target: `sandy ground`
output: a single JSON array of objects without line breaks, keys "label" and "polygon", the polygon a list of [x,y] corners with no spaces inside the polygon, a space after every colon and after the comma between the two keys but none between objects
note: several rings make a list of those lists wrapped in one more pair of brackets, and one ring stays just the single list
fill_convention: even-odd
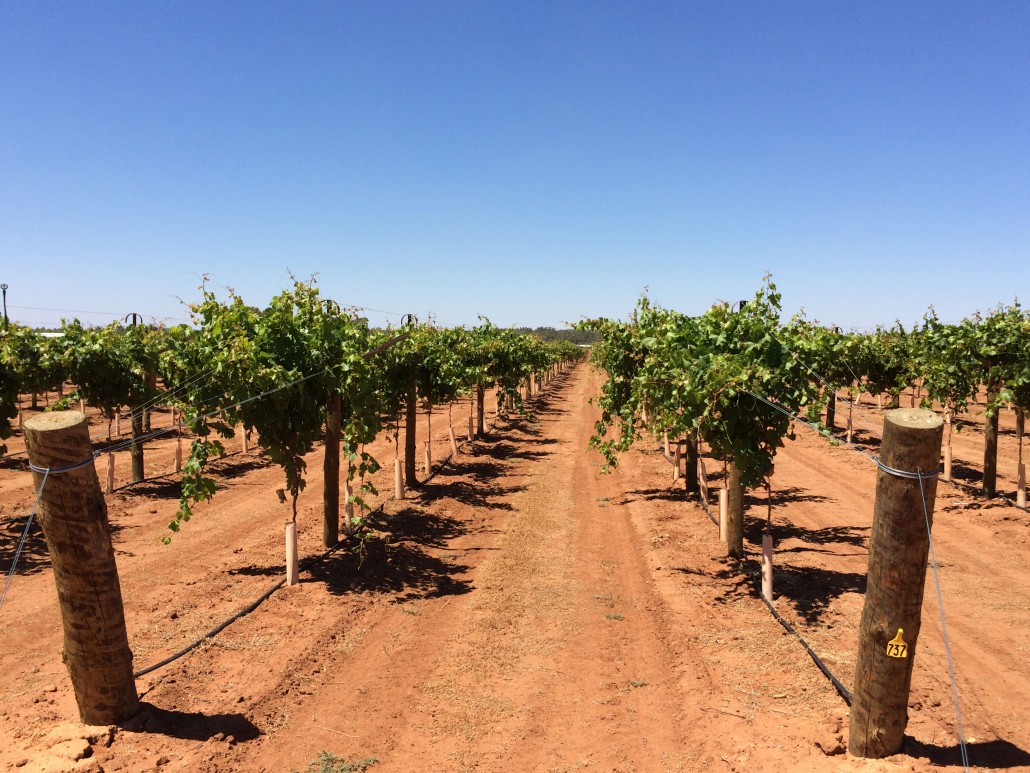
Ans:
[{"label": "sandy ground", "polygon": [[[60,619],[45,544],[34,532],[0,616],[0,769],[28,770],[302,771],[324,750],[352,763],[376,759],[373,771],[826,771],[961,770],[955,716],[933,579],[928,580],[903,753],[882,761],[861,760],[846,753],[848,708],[799,644],[772,616],[758,596],[760,536],[767,501],[761,491],[748,498],[747,561],[729,561],[715,527],[696,499],[686,497],[657,441],[634,448],[611,475],[599,475],[599,459],[587,446],[597,412],[587,401],[601,385],[599,375],[582,365],[533,402],[533,419],[500,420],[488,437],[468,443],[404,502],[391,501],[392,439],[384,437],[370,448],[388,467],[377,479],[385,506],[360,550],[341,549],[189,655],[137,680],[145,711],[117,728],[81,726],[61,655]],[[221,491],[167,547],[158,542],[178,500],[174,477],[126,487],[107,497],[136,669],[158,661],[238,611],[282,577],[283,526],[290,509],[277,500],[282,473],[254,451],[216,463]],[[1030,515],[1002,500],[986,501],[965,489],[940,483],[933,535],[972,768],[1030,770],[1030,572]],[[773,493],[777,608],[848,687],[852,687],[876,470],[868,459],[801,429],[778,457]],[[32,496],[30,476],[16,457],[0,466],[0,569],[6,570]],[[303,556],[321,554],[321,449],[312,452],[298,519]],[[972,425],[953,438],[956,460],[971,480],[976,473],[983,435]],[[1012,416],[1003,416],[1000,489],[1013,487],[1015,451]],[[866,403],[854,411],[858,438],[875,452],[882,416]],[[434,460],[450,453],[444,411],[433,416]],[[170,468],[173,440],[147,450],[148,472]],[[468,401],[453,408],[459,435],[467,423]],[[720,463],[706,459],[713,487],[719,485]],[[128,454],[119,455],[119,484],[127,477]]]}]

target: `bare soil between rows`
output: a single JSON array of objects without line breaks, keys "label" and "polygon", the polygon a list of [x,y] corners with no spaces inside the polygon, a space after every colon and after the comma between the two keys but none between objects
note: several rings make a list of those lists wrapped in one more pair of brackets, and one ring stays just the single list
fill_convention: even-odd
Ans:
[{"label": "bare soil between rows", "polygon": [[[772,616],[758,596],[758,559],[765,494],[748,497],[747,561],[728,561],[716,528],[696,498],[687,496],[656,441],[631,450],[611,475],[599,474],[600,457],[587,448],[598,410],[587,402],[600,386],[600,375],[582,365],[532,402],[532,418],[499,419],[487,437],[467,443],[404,501],[390,500],[393,440],[385,436],[369,449],[388,467],[376,479],[384,506],[361,545],[338,550],[192,653],[137,680],[145,711],[117,728],[81,726],[61,655],[61,627],[45,544],[38,530],[30,536],[0,620],[0,769],[32,771],[301,771],[324,750],[352,762],[376,759],[371,771],[869,771],[961,769],[947,661],[932,576],[928,580],[903,752],[885,760],[854,759],[846,752],[848,707],[798,643]],[[290,508],[278,502],[281,472],[255,451],[217,462],[220,491],[167,547],[158,541],[178,502],[174,477],[123,488],[107,498],[136,669],[158,662],[241,609],[282,577],[283,527]],[[985,500],[943,481],[939,487],[933,537],[969,755],[976,770],[1030,770],[1030,516],[1003,500]],[[772,494],[777,573],[775,607],[848,687],[853,680],[876,472],[869,459],[800,429],[778,456]],[[12,461],[0,466],[0,567],[7,569],[32,498],[31,476]],[[298,516],[302,556],[321,554],[321,449],[308,457],[309,483]],[[855,426],[872,451],[882,418],[873,406],[857,408]],[[450,452],[445,409],[433,417],[433,458],[443,460]],[[173,440],[147,447],[150,471],[170,468]],[[956,440],[956,458],[975,462],[975,427]],[[1014,463],[1011,439],[1003,432],[1001,470]],[[455,429],[466,427],[468,401],[453,407]],[[713,487],[719,485],[720,464],[706,458]]]}]

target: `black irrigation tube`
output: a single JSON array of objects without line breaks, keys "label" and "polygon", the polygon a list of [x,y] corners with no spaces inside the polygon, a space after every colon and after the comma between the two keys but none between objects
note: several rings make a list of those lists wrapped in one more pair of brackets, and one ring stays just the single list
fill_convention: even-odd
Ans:
[{"label": "black irrigation tube", "polygon": [[821,659],[812,649],[804,638],[800,636],[790,623],[781,616],[765,596],[759,595],[777,621],[799,641],[816,665],[828,679],[840,696],[849,707],[852,703],[852,694],[829,669]]},{"label": "black irrigation tube", "polygon": [[[133,678],[139,678],[175,661],[189,653],[205,641],[213,637],[233,623],[253,611],[287,582],[285,577],[269,588],[255,600],[229,618],[225,620],[193,642],[172,655],[133,674]],[[320,563],[354,537],[353,533],[346,536],[320,555],[308,559],[300,565],[299,572],[306,571]],[[368,517],[382,512],[385,502],[371,512]]]},{"label": "black irrigation tube", "polygon": [[[760,597],[774,617],[785,629],[797,639],[818,668],[827,678],[840,696],[849,707],[852,703],[852,694],[832,672],[810,646],[804,638],[800,636],[790,623],[781,616],[766,597],[758,593]],[[705,513],[717,527],[718,522],[711,512],[705,499],[699,490],[698,499]]]}]

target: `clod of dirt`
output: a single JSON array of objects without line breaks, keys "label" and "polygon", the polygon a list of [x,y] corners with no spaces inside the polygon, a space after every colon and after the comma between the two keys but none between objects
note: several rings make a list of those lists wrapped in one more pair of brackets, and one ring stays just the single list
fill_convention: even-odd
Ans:
[{"label": "clod of dirt", "polygon": [[816,747],[826,756],[835,756],[845,753],[845,747],[840,723],[834,723],[824,726],[819,732],[819,736],[814,742]]}]

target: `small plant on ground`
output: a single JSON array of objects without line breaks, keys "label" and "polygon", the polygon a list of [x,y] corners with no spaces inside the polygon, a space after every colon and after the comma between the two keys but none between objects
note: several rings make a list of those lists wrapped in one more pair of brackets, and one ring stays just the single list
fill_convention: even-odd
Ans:
[{"label": "small plant on ground", "polygon": [[[317,760],[310,762],[306,768],[304,773],[363,773],[378,762],[378,759],[370,757],[366,759],[349,762],[330,752],[320,751]],[[297,771],[291,771],[291,773],[297,773]]]}]

